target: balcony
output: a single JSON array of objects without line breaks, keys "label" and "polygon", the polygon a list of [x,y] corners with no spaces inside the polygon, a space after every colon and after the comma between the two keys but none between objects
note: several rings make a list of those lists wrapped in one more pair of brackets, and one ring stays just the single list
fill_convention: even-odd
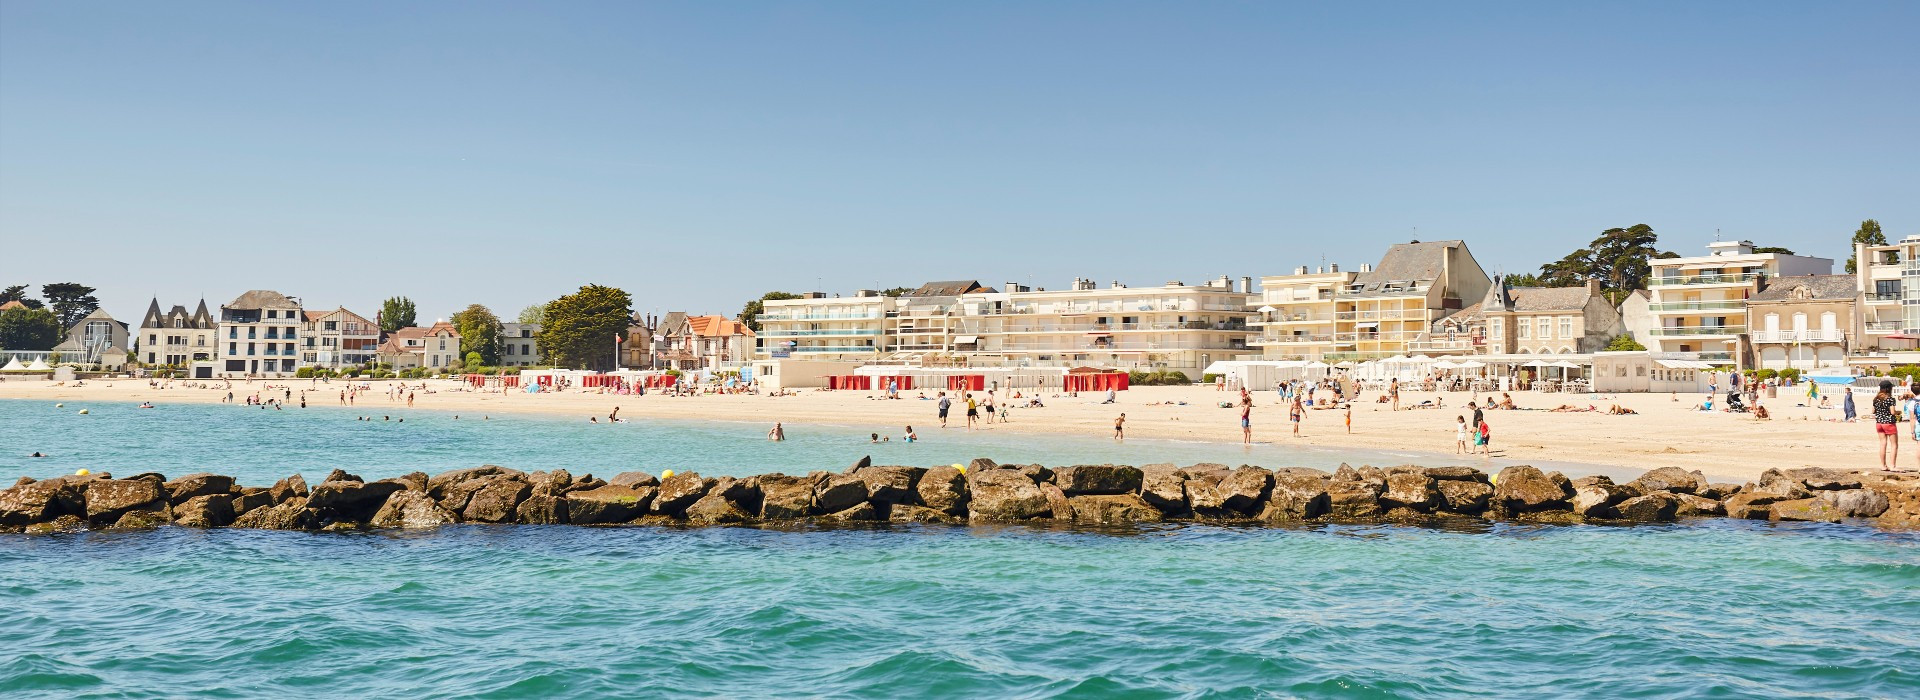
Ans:
[{"label": "balcony", "polygon": [[810,330],[788,330],[768,329],[761,332],[761,337],[805,337],[828,336],[882,336],[882,331],[878,329],[832,329]]},{"label": "balcony", "polygon": [[1898,292],[1881,294],[1883,293],[1868,293],[1864,294],[1865,301],[1869,303],[1899,303],[1902,299],[1902,294]]},{"label": "balcony", "polygon": [[755,320],[761,322],[801,321],[824,320],[876,320],[882,318],[882,313],[876,310],[871,312],[845,313],[797,314],[757,314]]},{"label": "balcony", "polygon": [[1699,285],[1742,284],[1749,283],[1763,276],[1761,273],[1738,273],[1734,274],[1721,274],[1666,276],[1650,277],[1647,282],[1651,286],[1678,286]]},{"label": "balcony", "polygon": [[1844,338],[1844,333],[1837,329],[1814,329],[1812,330],[1791,330],[1757,331],[1750,336],[1753,343],[1835,343],[1842,342]]},{"label": "balcony", "polygon": [[1401,320],[1419,320],[1423,321],[1427,319],[1427,309],[1398,309],[1336,312],[1335,319],[1342,321],[1357,321],[1380,320],[1386,321]]},{"label": "balcony", "polygon": [[1332,343],[1334,339],[1334,334],[1269,334],[1250,337],[1247,341],[1248,345],[1257,346],[1307,344],[1319,344]]},{"label": "balcony", "polygon": [[[875,346],[802,346],[788,349],[793,353],[877,353],[881,349]],[[774,348],[775,352],[780,349]]]},{"label": "balcony", "polygon": [[1901,331],[1901,322],[1897,321],[1876,321],[1865,323],[1865,331],[1869,333],[1881,334],[1896,333]]},{"label": "balcony", "polygon": [[1745,307],[1745,300],[1722,300],[1720,301],[1693,301],[1653,303],[1649,305],[1650,310],[1660,313],[1686,312],[1708,310],[1739,310]]},{"label": "balcony", "polygon": [[1657,328],[1649,331],[1651,336],[1658,337],[1713,336],[1737,335],[1746,332],[1745,326],[1726,325],[1728,326],[1681,326]]}]

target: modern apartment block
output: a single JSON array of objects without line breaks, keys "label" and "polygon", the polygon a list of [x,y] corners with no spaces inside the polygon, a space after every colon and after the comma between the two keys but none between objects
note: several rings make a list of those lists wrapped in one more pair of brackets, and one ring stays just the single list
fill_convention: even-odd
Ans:
[{"label": "modern apartment block", "polygon": [[307,311],[303,313],[304,322],[301,346],[301,360],[304,365],[334,369],[368,364],[377,361],[380,329],[377,324],[340,306],[333,311]]},{"label": "modern apartment block", "polygon": [[1857,290],[1861,293],[1860,319],[1862,333],[1857,347],[1872,350],[1912,350],[1916,348],[1914,337],[1920,337],[1920,236],[1910,236],[1893,244],[1881,246],[1855,245]]},{"label": "modern apartment block", "polygon": [[966,294],[960,299],[952,353],[967,364],[980,366],[1063,367],[1089,365],[1140,371],[1175,369],[1196,378],[1211,362],[1240,359],[1257,352],[1246,340],[1255,332],[1247,325],[1251,278],[1243,278],[1237,288],[1228,276],[1190,286],[1176,281],[1161,286],[1135,288],[1116,283],[1102,289],[1091,279],[1078,279],[1065,291],[1030,290],[1011,283],[1007,291],[987,290]]},{"label": "modern apartment block", "polygon": [[889,322],[887,314],[896,308],[896,299],[865,290],[853,297],[830,297],[820,292],[806,293],[799,299],[766,301],[756,320],[760,325],[756,353],[760,357],[842,361],[876,361],[891,351],[892,343],[885,332]]},{"label": "modern apartment block", "polygon": [[155,297],[151,302],[136,334],[137,360],[145,365],[185,367],[197,362],[211,362],[217,360],[219,343],[217,323],[202,299],[194,312],[189,313],[184,306],[177,305],[163,314]]},{"label": "modern apartment block", "polygon": [[1336,351],[1336,317],[1339,312],[1336,296],[1352,284],[1358,272],[1341,270],[1338,264],[1313,267],[1297,267],[1290,275],[1261,277],[1259,304],[1248,325],[1258,332],[1247,340],[1249,345],[1260,348],[1262,360],[1319,360]]},{"label": "modern apartment block", "polygon": [[1708,245],[1708,255],[1650,260],[1649,307],[1658,323],[1638,340],[1655,353],[1696,353],[1701,360],[1730,362],[1744,368],[1754,366],[1747,340],[1748,328],[1747,300],[1763,289],[1766,279],[1788,276],[1830,274],[1833,263],[1831,259],[1776,253],[1756,253],[1751,241],[1720,241]]},{"label": "modern apartment block", "polygon": [[292,376],[300,365],[297,347],[304,320],[299,300],[271,290],[252,290],[221,307],[218,335],[220,345],[221,373],[232,376],[254,376],[272,378]]}]

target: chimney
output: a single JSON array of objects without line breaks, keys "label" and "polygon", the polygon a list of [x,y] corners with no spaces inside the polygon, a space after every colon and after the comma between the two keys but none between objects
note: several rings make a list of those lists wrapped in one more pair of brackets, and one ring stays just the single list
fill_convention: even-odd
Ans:
[{"label": "chimney", "polygon": [[1299,266],[1294,269],[1293,275],[1303,275],[1307,274],[1308,267],[1304,266]]},{"label": "chimney", "polygon": [[1124,288],[1123,284],[1117,280],[1111,281],[1111,288],[1115,289],[1119,289]]},{"label": "chimney", "polygon": [[1339,265],[1336,263],[1329,263],[1327,270],[1330,273],[1339,273]]},{"label": "chimney", "polygon": [[1373,271],[1373,266],[1369,263],[1363,263],[1360,267],[1359,272],[1364,273],[1369,273]]},{"label": "chimney", "polygon": [[1588,278],[1585,285],[1588,292],[1589,297],[1599,296],[1601,290],[1601,281],[1597,278]]},{"label": "chimney", "polygon": [[1242,276],[1240,280],[1240,284],[1239,293],[1248,294],[1252,293],[1252,276]]}]

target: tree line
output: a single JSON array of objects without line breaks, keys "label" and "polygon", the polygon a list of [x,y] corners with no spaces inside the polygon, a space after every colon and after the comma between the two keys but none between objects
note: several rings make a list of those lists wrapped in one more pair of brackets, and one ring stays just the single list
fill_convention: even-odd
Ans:
[{"label": "tree line", "polygon": [[78,283],[53,283],[40,286],[40,299],[28,295],[29,284],[13,284],[0,289],[0,307],[16,301],[21,305],[0,313],[0,349],[29,350],[48,350],[64,340],[72,327],[99,307],[99,300],[94,296],[95,288]]}]

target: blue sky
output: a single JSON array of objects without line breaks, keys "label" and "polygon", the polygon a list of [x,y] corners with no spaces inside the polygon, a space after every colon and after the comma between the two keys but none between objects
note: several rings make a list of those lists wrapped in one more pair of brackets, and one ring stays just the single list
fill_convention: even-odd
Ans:
[{"label": "blue sky", "polygon": [[8,2],[0,5],[0,283],[78,281],[98,286],[110,312],[134,317],[155,293],[166,303],[222,302],[258,286],[370,313],[380,297],[411,295],[430,319],[477,301],[508,315],[592,281],[627,288],[641,311],[730,312],[768,289],[846,291],[963,277],[1063,287],[1074,275],[1137,284],[1283,273],[1298,264],[1372,262],[1390,242],[1464,237],[1489,271],[1530,271],[1617,225],[1652,224],[1666,247],[1690,254],[1722,234],[1840,259],[1860,219],[1879,218],[1891,238],[1920,233],[1920,59],[1912,44],[1920,3],[1141,3],[1107,2],[456,3]]}]

